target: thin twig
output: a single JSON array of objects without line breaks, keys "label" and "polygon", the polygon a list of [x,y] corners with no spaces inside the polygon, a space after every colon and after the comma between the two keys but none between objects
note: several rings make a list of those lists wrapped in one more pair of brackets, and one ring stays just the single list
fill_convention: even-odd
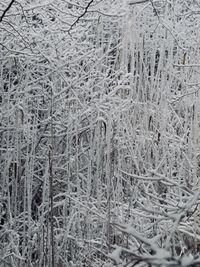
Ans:
[{"label": "thin twig", "polygon": [[95,0],[91,0],[87,5],[84,10],[84,11],[76,20],[70,27],[68,31],[69,35],[70,33],[70,32],[74,26],[78,23],[81,18],[87,13],[88,9],[94,1]]},{"label": "thin twig", "polygon": [[0,21],[1,23],[6,14],[13,4],[14,4],[15,0],[12,0],[8,6],[3,12],[3,13],[0,18]]},{"label": "thin twig", "polygon": [[144,3],[149,2],[149,0],[135,0],[130,2],[129,1],[129,5],[143,4]]},{"label": "thin twig", "polygon": [[156,17],[157,17],[159,22],[170,34],[173,38],[175,42],[180,49],[184,51],[185,50],[184,47],[181,46],[178,41],[174,34],[168,26],[162,21],[156,8],[154,4],[153,0],[150,0],[150,2],[152,6],[153,10],[155,13]]}]

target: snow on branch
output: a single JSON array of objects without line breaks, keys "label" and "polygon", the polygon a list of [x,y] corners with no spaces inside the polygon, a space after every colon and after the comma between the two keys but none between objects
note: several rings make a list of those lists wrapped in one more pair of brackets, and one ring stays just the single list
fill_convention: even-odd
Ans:
[{"label": "snow on branch", "polygon": [[[184,255],[181,257],[174,256],[172,252],[168,249],[164,248],[160,248],[157,244],[157,240],[160,237],[148,238],[144,237],[133,228],[130,224],[126,225],[115,224],[115,227],[120,231],[131,236],[132,236],[143,244],[148,245],[150,253],[139,253],[135,252],[135,250],[130,247],[125,247],[115,246],[113,252],[106,255],[118,266],[129,266],[128,264],[134,264],[130,266],[134,266],[142,262],[155,266],[174,266],[180,267],[199,266],[200,261],[200,257],[194,257],[190,254],[191,255]],[[122,253],[128,254],[127,253],[131,255],[131,261],[124,265],[122,263]]]}]

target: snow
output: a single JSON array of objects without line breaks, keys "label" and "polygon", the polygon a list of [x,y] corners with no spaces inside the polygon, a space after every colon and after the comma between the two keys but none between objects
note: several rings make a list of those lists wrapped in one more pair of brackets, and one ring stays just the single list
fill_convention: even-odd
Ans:
[{"label": "snow", "polygon": [[120,258],[122,250],[122,248],[117,246],[113,252],[108,254],[108,257],[114,261],[116,265],[119,265],[122,261]]}]

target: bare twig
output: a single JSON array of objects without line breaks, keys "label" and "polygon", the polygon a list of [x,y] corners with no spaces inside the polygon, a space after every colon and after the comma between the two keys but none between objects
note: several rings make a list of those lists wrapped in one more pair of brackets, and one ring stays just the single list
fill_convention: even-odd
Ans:
[{"label": "bare twig", "polygon": [[8,6],[3,12],[3,13],[0,18],[0,21],[1,23],[6,14],[13,4],[14,4],[15,0],[12,0]]},{"label": "bare twig", "polygon": [[135,1],[130,1],[129,4],[130,5],[142,4],[143,3],[149,2],[149,0],[133,0]]},{"label": "bare twig", "polygon": [[74,26],[78,23],[81,18],[87,13],[88,9],[94,1],[95,0],[91,0],[87,5],[84,10],[84,11],[76,20],[70,27],[68,31],[69,35],[70,33],[70,32]]}]

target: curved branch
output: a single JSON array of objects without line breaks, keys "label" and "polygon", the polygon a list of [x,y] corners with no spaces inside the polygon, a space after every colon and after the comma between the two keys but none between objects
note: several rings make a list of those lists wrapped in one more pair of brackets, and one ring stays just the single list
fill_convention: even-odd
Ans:
[{"label": "curved branch", "polygon": [[5,10],[4,9],[3,13],[0,18],[0,21],[1,23],[6,14],[12,6],[14,4],[15,0],[11,0],[10,4],[9,4]]}]

